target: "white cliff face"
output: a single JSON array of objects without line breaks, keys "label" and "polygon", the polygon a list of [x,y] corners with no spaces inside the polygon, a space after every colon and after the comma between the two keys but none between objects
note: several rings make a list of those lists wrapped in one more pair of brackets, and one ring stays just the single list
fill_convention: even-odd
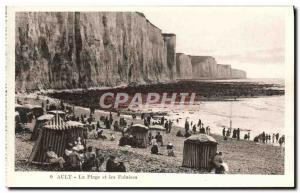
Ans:
[{"label": "white cliff face", "polygon": [[192,76],[193,71],[190,57],[189,56],[182,53],[177,53],[176,56],[176,68],[177,76],[178,78],[187,79],[191,78]]},{"label": "white cliff face", "polygon": [[[176,55],[176,34],[162,34],[161,30],[149,22],[142,13],[132,12],[25,12],[18,12],[16,16],[15,52],[16,56],[15,64],[16,68],[16,90],[47,88],[82,88],[98,86],[114,86],[122,84],[143,83],[153,83],[172,80],[178,78],[205,78],[228,77],[228,68],[219,67],[213,57]],[[236,70],[231,73],[237,78],[244,78],[246,73]]]},{"label": "white cliff face", "polygon": [[148,21],[141,13],[127,12],[107,12],[87,13],[81,12],[43,13],[17,13],[16,18],[16,83],[17,89],[35,89],[39,87],[45,88],[49,87],[54,88],[69,88],[99,86],[107,85],[110,86],[118,85],[122,83],[128,84],[132,83],[155,82],[172,78],[174,76],[175,62],[170,55],[173,53],[175,58],[175,45],[177,41],[165,39],[160,30]]}]

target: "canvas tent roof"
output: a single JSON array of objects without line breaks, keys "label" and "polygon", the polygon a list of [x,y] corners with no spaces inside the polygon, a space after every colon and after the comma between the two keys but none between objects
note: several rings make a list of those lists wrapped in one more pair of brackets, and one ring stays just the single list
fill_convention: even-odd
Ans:
[{"label": "canvas tent roof", "polygon": [[163,126],[159,125],[151,125],[153,126],[149,126],[149,130],[154,130],[165,131],[166,130]]},{"label": "canvas tent roof", "polygon": [[49,120],[50,120],[55,116],[52,114],[45,114],[37,118],[38,121]]},{"label": "canvas tent roof", "polygon": [[204,134],[199,134],[197,135],[193,135],[186,139],[185,142],[188,141],[186,142],[201,143],[213,143],[217,144],[217,141],[212,137],[208,135]]},{"label": "canvas tent roof", "polygon": [[148,127],[144,126],[146,125],[138,124],[134,124],[133,126],[132,124],[132,129],[134,132],[137,131],[148,131]]},{"label": "canvas tent roof", "polygon": [[17,103],[15,104],[15,108],[19,108],[23,106]]},{"label": "canvas tent roof", "polygon": [[41,106],[37,105],[27,104],[25,104],[21,107],[28,109],[43,108]]},{"label": "canvas tent roof", "polygon": [[51,111],[47,112],[50,114],[67,114],[63,111],[57,110],[53,110]]},{"label": "canvas tent roof", "polygon": [[68,121],[66,123],[68,126],[72,126],[77,127],[75,126],[79,127],[83,127],[85,125],[81,123],[76,121]]}]

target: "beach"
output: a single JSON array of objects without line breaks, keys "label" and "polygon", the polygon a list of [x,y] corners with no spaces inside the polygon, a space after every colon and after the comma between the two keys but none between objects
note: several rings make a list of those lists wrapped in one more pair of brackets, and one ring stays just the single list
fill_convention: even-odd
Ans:
[{"label": "beach", "polygon": [[[118,161],[124,161],[127,168],[128,172],[150,172],[187,173],[208,173],[208,171],[204,171],[182,167],[184,137],[176,137],[176,133],[179,129],[183,131],[183,128],[176,125],[172,129],[171,133],[162,135],[165,143],[172,142],[175,146],[175,153],[176,157],[170,157],[166,155],[166,147],[161,147],[160,152],[164,155],[154,155],[150,154],[150,146],[146,149],[141,148],[125,148],[117,146],[122,133],[111,130],[104,129],[104,134],[109,137],[111,133],[116,137],[115,141],[97,139],[88,139],[87,144],[96,148],[100,148],[106,159],[112,154],[116,156]],[[228,164],[230,174],[275,174],[280,175],[284,174],[284,147],[274,146],[269,144],[256,143],[252,141],[230,139],[225,142],[220,134],[212,129],[212,135],[218,143],[218,149],[216,150],[223,152],[224,162]],[[16,171],[34,171],[47,170],[47,168],[43,168],[43,166],[27,165],[26,161],[30,155],[34,142],[30,141],[30,133],[24,133],[20,134],[16,134],[16,139],[15,143],[16,147]],[[89,109],[75,105],[75,115],[78,116],[89,113]],[[22,100],[32,103],[38,104],[42,98],[41,95],[38,100],[34,94],[31,98],[24,96],[21,97]],[[101,116],[108,116],[109,112],[101,110],[95,110],[95,119],[99,120]],[[121,114],[128,122],[141,123],[142,121],[139,117],[134,120],[128,115]],[[118,120],[116,113],[112,113],[115,120]],[[200,118],[206,123],[206,118],[204,115]],[[28,127],[33,127],[32,125]]]}]

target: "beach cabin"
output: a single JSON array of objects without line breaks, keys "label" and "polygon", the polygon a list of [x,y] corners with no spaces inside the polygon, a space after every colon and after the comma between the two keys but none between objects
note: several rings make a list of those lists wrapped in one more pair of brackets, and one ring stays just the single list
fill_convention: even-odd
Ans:
[{"label": "beach cabin", "polygon": [[199,135],[194,135],[188,138],[184,141],[183,157],[183,161],[182,166],[191,168],[204,169],[209,169],[211,166],[211,162],[217,151],[217,144],[218,144],[214,138],[208,135],[204,134],[197,134]]},{"label": "beach cabin", "polygon": [[165,127],[164,127],[160,125],[153,125],[149,126],[148,136],[151,131],[152,136],[154,136],[159,132],[162,136],[164,139],[164,133],[165,135],[166,131]]},{"label": "beach cabin", "polygon": [[77,123],[71,122],[73,123],[64,122],[62,118],[59,116],[49,122],[40,129],[37,139],[35,143],[28,161],[30,163],[43,164],[47,164],[48,162],[46,155],[47,149],[51,146],[54,152],[59,156],[63,156],[66,146],[69,142],[73,143],[79,138],[84,139],[84,127],[81,123],[75,122]]},{"label": "beach cabin", "polygon": [[148,141],[147,136],[148,138],[148,132],[149,128],[144,125],[140,124],[135,124],[133,125],[132,125],[131,129],[131,133],[137,140],[138,147],[142,148],[146,148],[148,144],[147,141]]}]

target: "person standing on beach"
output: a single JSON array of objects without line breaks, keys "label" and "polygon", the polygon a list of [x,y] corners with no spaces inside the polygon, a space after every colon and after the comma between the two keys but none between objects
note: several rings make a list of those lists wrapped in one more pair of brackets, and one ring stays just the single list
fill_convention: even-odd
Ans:
[{"label": "person standing on beach", "polygon": [[193,125],[193,130],[192,128],[194,135],[196,132],[196,125]]},{"label": "person standing on beach", "polygon": [[278,143],[279,137],[279,133],[276,133],[275,138],[276,136],[276,143]]},{"label": "person standing on beach", "polygon": [[164,125],[164,120],[165,118],[163,117],[165,116],[161,117],[161,125]]},{"label": "person standing on beach", "polygon": [[166,121],[164,126],[166,130],[166,133],[169,133],[168,127],[169,129],[168,121]]},{"label": "person standing on beach", "polygon": [[188,132],[189,130],[189,124],[186,118],[185,125],[185,131]]},{"label": "person standing on beach", "polygon": [[199,127],[200,127],[202,123],[200,118],[197,125]]},{"label": "person standing on beach", "polygon": [[113,117],[111,111],[109,114],[109,122],[111,126],[113,122]]},{"label": "person standing on beach", "polygon": [[226,131],[224,126],[222,132],[223,137],[224,139],[226,135]]},{"label": "person standing on beach", "polygon": [[169,134],[171,132],[172,126],[172,122],[173,121],[169,120],[168,128],[169,130]]},{"label": "person standing on beach", "polygon": [[266,135],[264,131],[263,130],[262,137],[262,142],[265,143],[266,141]]},{"label": "person standing on beach", "polygon": [[240,128],[238,128],[236,132],[237,134],[237,140],[240,140]]}]

